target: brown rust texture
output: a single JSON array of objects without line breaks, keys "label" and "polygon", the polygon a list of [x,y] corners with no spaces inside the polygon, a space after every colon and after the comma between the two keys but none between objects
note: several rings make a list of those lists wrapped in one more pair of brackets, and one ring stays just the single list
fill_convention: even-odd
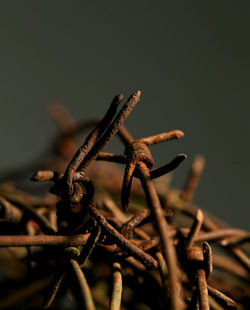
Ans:
[{"label": "brown rust texture", "polygon": [[[180,130],[173,130],[138,139],[133,138],[124,123],[139,101],[142,92],[136,90],[117,111],[124,95],[115,96],[103,118],[91,119],[77,124],[65,109],[58,104],[53,107],[51,113],[60,130],[59,135],[46,158],[32,163],[32,167],[38,167],[31,178],[35,183],[32,190],[20,190],[26,186],[19,186],[25,169],[21,169],[0,179],[0,309],[48,308],[65,309],[62,300],[67,300],[71,308],[92,310],[97,309],[122,310],[135,308],[180,310],[185,309],[248,309],[250,285],[249,232],[224,225],[221,221],[192,203],[206,161],[201,155],[194,159],[186,182],[182,190],[173,189],[164,176],[182,164],[187,156],[183,154],[176,154],[172,160],[161,167],[153,168],[155,161],[148,147],[154,144],[182,138],[185,134]],[[110,143],[116,133],[125,147],[116,154],[103,152],[104,147]],[[51,182],[50,191],[41,182]],[[87,129],[90,133],[82,140]],[[72,293],[68,299],[68,289]]]}]

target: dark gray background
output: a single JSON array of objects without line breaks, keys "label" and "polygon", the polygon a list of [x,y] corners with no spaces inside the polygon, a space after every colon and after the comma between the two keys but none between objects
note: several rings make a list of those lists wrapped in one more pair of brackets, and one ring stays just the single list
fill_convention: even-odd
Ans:
[{"label": "dark gray background", "polygon": [[[118,93],[123,93],[127,96],[136,89],[142,89],[142,99],[126,123],[136,138],[178,128],[185,132],[185,139],[162,144],[151,148],[156,159],[156,166],[168,161],[179,152],[185,152],[190,158],[179,168],[173,183],[180,186],[184,183],[188,168],[195,154],[200,153],[206,155],[207,165],[194,202],[237,226],[249,229],[249,194],[250,172],[249,164],[250,150],[249,146],[250,58],[250,1],[60,1],[19,1],[1,1],[0,6],[0,112],[1,169],[22,165],[42,154],[57,131],[54,124],[46,113],[46,106],[55,99],[64,104],[77,120],[103,114],[113,96]],[[118,153],[122,150],[118,143],[113,149]]]}]

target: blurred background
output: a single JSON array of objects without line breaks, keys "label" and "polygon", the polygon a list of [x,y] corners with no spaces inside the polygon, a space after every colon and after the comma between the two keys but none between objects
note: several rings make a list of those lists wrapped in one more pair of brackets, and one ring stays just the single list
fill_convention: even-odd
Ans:
[{"label": "blurred background", "polygon": [[[57,127],[47,112],[48,105],[55,101],[62,103],[77,121],[104,114],[115,93],[123,93],[127,98],[136,88],[142,91],[142,99],[125,124],[136,138],[180,128],[186,133],[183,139],[151,147],[156,167],[166,163],[179,153],[186,153],[189,159],[174,173],[173,186],[183,186],[192,161],[196,154],[203,154],[206,159],[206,167],[194,202],[204,209],[241,228],[250,229],[249,221],[250,149],[249,145],[250,131],[249,113],[250,109],[250,1],[244,1],[121,1],[1,1],[0,6],[0,38],[1,42],[0,57],[0,138],[1,144],[0,171],[24,165],[42,155],[57,134]],[[108,149],[120,154],[123,148],[117,140]]]}]

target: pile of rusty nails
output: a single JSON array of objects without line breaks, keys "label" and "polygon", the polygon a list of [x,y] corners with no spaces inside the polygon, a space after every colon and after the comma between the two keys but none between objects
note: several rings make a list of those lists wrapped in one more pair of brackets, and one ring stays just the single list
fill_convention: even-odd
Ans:
[{"label": "pile of rusty nails", "polygon": [[[117,114],[118,105],[124,100],[122,95],[116,96],[102,119],[94,119],[77,125],[64,108],[56,103],[49,111],[60,128],[61,133],[55,143],[53,156],[36,165],[40,168],[32,177],[32,181],[41,182],[47,181],[52,183],[50,190],[38,196],[21,190],[15,185],[15,175],[11,181],[6,177],[0,184],[0,264],[8,269],[8,262],[19,271],[10,275],[0,269],[1,277],[0,309],[108,309],[112,310],[125,309],[145,310],[150,309],[170,309],[174,310],[187,309],[246,309],[250,302],[250,260],[247,255],[250,251],[249,245],[250,233],[240,229],[235,229],[198,208],[192,202],[204,165],[204,159],[201,155],[195,158],[183,191],[174,190],[169,187],[171,171],[178,167],[185,159],[186,155],[180,154],[167,164],[157,169],[153,169],[154,161],[149,149],[151,145],[183,137],[184,133],[179,130],[170,131],[145,138],[134,139],[123,124],[140,99],[141,91],[135,91]],[[108,143],[117,134],[126,148],[123,155],[101,152]],[[90,127],[94,127],[81,146],[77,149],[79,134]],[[117,164],[125,164],[124,172],[117,168]]]}]

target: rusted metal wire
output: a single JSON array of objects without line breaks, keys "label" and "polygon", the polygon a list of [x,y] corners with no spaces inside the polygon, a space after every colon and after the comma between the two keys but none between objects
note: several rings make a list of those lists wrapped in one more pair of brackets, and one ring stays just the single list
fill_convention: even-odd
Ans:
[{"label": "rusted metal wire", "polygon": [[207,285],[206,278],[206,274],[205,269],[203,263],[203,255],[202,250],[198,247],[188,247],[186,250],[189,269],[188,269],[190,281],[194,284],[197,290],[197,296],[199,304],[200,309],[203,310],[208,310],[210,309],[209,302]]},{"label": "rusted metal wire", "polygon": [[199,155],[200,156],[196,156],[192,165],[192,167],[186,183],[185,188],[181,196],[182,200],[188,203],[189,203],[192,201],[195,191],[197,187],[203,170],[205,165],[205,160],[203,156]]},{"label": "rusted metal wire", "polygon": [[122,280],[121,267],[120,263],[116,262],[114,262],[112,266],[113,272],[113,285],[111,297],[110,301],[110,305],[109,309],[112,310],[118,310],[120,309],[122,294]]},{"label": "rusted metal wire", "polygon": [[80,235],[65,236],[53,235],[18,235],[4,236],[0,236],[0,247],[19,247],[42,246],[80,246],[85,245],[87,241],[90,235],[91,234],[84,234]]},{"label": "rusted metal wire", "polygon": [[52,280],[52,281],[47,289],[47,293],[46,291],[45,296],[42,306],[42,309],[48,309],[51,305],[53,302],[55,298],[62,281],[65,275],[65,273],[61,268],[57,270]]},{"label": "rusted metal wire", "polygon": [[180,302],[180,297],[177,288],[179,284],[178,273],[178,267],[175,249],[172,239],[169,233],[169,228],[164,216],[158,197],[147,169],[144,164],[140,164],[140,171],[142,174],[142,184],[145,191],[146,197],[149,205],[156,219],[157,225],[158,230],[159,228],[159,234],[162,242],[164,257],[165,257],[169,272],[170,289],[171,307],[173,309],[181,309]]},{"label": "rusted metal wire", "polygon": [[226,309],[237,309],[237,304],[230,298],[221,292],[208,285],[208,289],[209,295],[213,297],[216,301]]},{"label": "rusted metal wire", "polygon": [[79,171],[85,171],[85,170],[90,163],[97,157],[99,153],[109,142],[117,132],[118,132],[119,128],[127,118],[134,108],[140,99],[141,93],[140,91],[135,91],[129,98],[124,106],[114,120],[110,125],[106,132],[103,135],[97,142],[95,146],[91,151],[81,163],[79,167]]},{"label": "rusted metal wire", "polygon": [[116,112],[117,108],[117,107],[121,101],[122,101],[123,97],[122,95],[117,95],[113,100],[110,106],[110,107],[102,120],[93,131],[89,134],[84,143],[79,149],[76,153],[66,169],[64,177],[67,183],[67,187],[70,192],[72,192],[72,183],[74,176],[74,174],[77,170],[81,164],[83,160],[94,144],[95,142],[102,133],[103,130],[104,132],[112,120]]},{"label": "rusted metal wire", "polygon": [[85,276],[80,267],[78,263],[75,259],[70,259],[69,261],[69,265],[72,271],[72,273],[74,277],[79,288],[79,298],[81,302],[80,307],[84,307],[87,310],[94,310],[96,309],[91,292],[91,290],[88,284]]},{"label": "rusted metal wire", "polygon": [[100,214],[93,204],[91,204],[90,206],[89,204],[89,209],[90,215],[94,217],[98,223],[102,226],[105,231],[114,238],[118,246],[119,246],[125,251],[145,265],[148,269],[153,269],[157,268],[157,261],[152,257],[137,247],[135,246],[106,221],[104,217]]},{"label": "rusted metal wire", "polygon": [[[78,303],[78,308],[90,310],[108,308],[112,310],[131,309],[141,305],[147,309],[169,309],[173,310],[190,309],[247,309],[249,303],[250,271],[249,247],[250,233],[241,229],[235,229],[224,225],[221,221],[203,211],[192,203],[205,163],[203,156],[198,156],[194,160],[183,191],[173,189],[166,185],[160,188],[157,178],[175,170],[186,158],[186,154],[179,154],[173,160],[161,167],[154,169],[154,160],[148,148],[150,145],[184,137],[184,132],[176,130],[135,140],[123,124],[140,99],[140,90],[132,94],[117,115],[117,109],[124,96],[119,95],[114,98],[105,116],[101,119],[94,119],[78,125],[62,106],[55,104],[51,112],[61,131],[56,139],[53,154],[47,165],[33,164],[39,168],[30,179],[36,182],[52,182],[51,192],[54,196],[46,192],[46,186],[42,188],[39,197],[23,191],[7,183],[0,183],[0,272],[0,309],[8,307],[12,309],[27,308],[29,299],[34,307],[48,309],[53,305],[56,309],[64,309],[61,298],[72,304],[65,291],[70,290]],[[126,149],[118,155],[101,151],[118,134]],[[77,149],[81,131],[94,127],[81,146]],[[123,172],[114,168],[115,164],[126,165]],[[111,292],[110,305],[107,304],[107,292]],[[30,268],[18,269],[25,262]],[[36,288],[32,289],[30,283],[35,283]],[[111,175],[115,181],[109,183]],[[101,161],[106,161],[109,169]],[[34,282],[36,275],[40,279]],[[96,165],[91,164],[96,160]]]},{"label": "rusted metal wire", "polygon": [[203,214],[201,210],[199,209],[198,208],[195,219],[188,235],[186,241],[186,246],[191,248],[194,242],[196,238],[197,240],[197,235],[198,235],[202,225],[203,219]]},{"label": "rusted metal wire", "polygon": [[184,133],[182,131],[178,130],[175,130],[168,132],[160,134],[159,134],[145,138],[143,138],[136,140],[136,141],[144,144],[148,146],[151,145],[156,144],[174,139],[179,139],[183,137],[184,135]]},{"label": "rusted metal wire", "polygon": [[[158,197],[150,176],[150,170],[152,169],[154,162],[147,145],[158,143],[172,139],[177,139],[182,137],[184,133],[180,131],[175,131],[137,140],[132,140],[132,136],[123,130],[122,137],[126,144],[125,156],[127,157],[128,161],[125,170],[122,188],[121,203],[124,209],[127,209],[129,204],[129,198],[133,174],[136,173],[140,178],[146,197],[148,204],[154,215],[159,233],[162,241],[163,251],[169,270],[170,288],[171,292],[170,296],[172,309],[180,309],[181,307],[180,297],[176,288],[177,286],[182,287],[178,279],[177,260],[174,246],[169,233],[169,229]],[[178,156],[182,158],[180,162],[186,157],[184,156]],[[174,166],[172,165],[168,164],[168,166]],[[157,172],[156,176],[160,174]]]},{"label": "rusted metal wire", "polygon": [[80,255],[78,261],[81,267],[82,268],[87,261],[93,250],[100,236],[101,231],[101,227],[99,226],[95,226],[97,227],[94,227],[85,245],[82,250]]},{"label": "rusted metal wire", "polygon": [[170,295],[169,289],[167,284],[168,280],[168,268],[165,260],[161,252],[159,250],[155,255],[157,259],[158,263],[158,266],[161,278],[162,286],[163,290],[163,294],[166,300],[165,302],[167,303],[167,301],[169,298],[169,293]]}]

